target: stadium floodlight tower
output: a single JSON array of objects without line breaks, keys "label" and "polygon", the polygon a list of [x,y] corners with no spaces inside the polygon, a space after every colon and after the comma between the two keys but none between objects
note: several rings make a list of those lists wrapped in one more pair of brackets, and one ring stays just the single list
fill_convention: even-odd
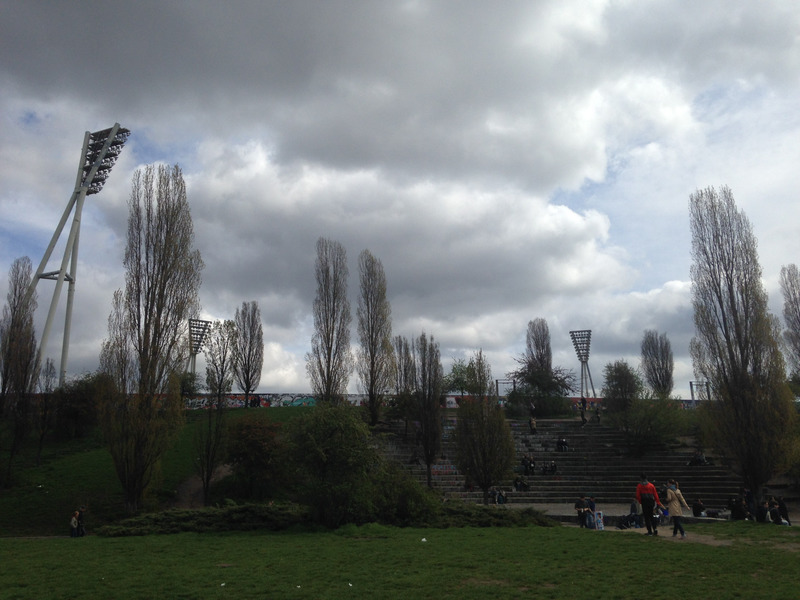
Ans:
[{"label": "stadium floodlight tower", "polygon": [[[584,398],[596,398],[595,392],[588,364],[591,338],[591,330],[578,330],[569,332],[578,357],[581,364],[581,388],[580,395]],[[592,396],[589,396],[589,386],[591,385]]]},{"label": "stadium floodlight tower", "polygon": [[188,370],[193,376],[196,371],[196,356],[201,352],[207,334],[211,325],[211,321],[196,319],[189,319],[190,345],[190,353]]},{"label": "stadium floodlight tower", "polygon": [[[85,197],[101,191],[131,132],[116,123],[113,127],[92,133],[87,131],[85,135],[74,190],[36,272],[26,294],[26,301],[30,300],[40,279],[47,279],[57,281],[41,338],[39,352],[39,365],[45,349],[64,281],[68,281],[68,289],[65,320],[59,376],[59,387],[64,384],[68,355],[72,310],[76,278],[81,217]],[[59,270],[45,272],[46,265],[73,209],[74,216]]]}]

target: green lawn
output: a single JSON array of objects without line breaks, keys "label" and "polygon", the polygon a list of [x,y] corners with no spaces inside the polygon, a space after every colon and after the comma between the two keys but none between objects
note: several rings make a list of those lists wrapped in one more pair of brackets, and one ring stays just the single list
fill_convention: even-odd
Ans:
[{"label": "green lawn", "polygon": [[[166,535],[129,538],[0,538],[0,597],[5,599],[114,598],[371,598],[565,598],[666,598],[744,598],[797,599],[800,564],[797,552],[800,530],[740,522],[693,526],[688,542],[646,537],[635,531],[588,531],[570,527],[401,529],[378,526],[347,527],[335,532],[307,532]],[[700,543],[714,535],[723,545]]]},{"label": "green lawn", "polygon": [[[689,526],[689,541],[644,537],[640,531],[590,531],[569,527],[402,529],[379,526],[347,527],[335,532],[305,532],[189,533],[121,538],[89,537],[74,539],[66,537],[69,512],[81,504],[88,505],[87,522],[90,533],[122,516],[122,493],[109,454],[95,441],[49,446],[42,467],[31,466],[30,456],[20,459],[18,484],[0,495],[0,598],[71,598],[421,598],[685,598],[798,598],[800,529],[732,522]],[[197,414],[190,416],[173,449],[164,457],[161,480],[151,500],[153,508],[168,503],[171,491],[192,472],[190,439]],[[291,419],[301,408],[256,411],[260,418]],[[231,419],[239,418],[248,411],[232,411]]]}]

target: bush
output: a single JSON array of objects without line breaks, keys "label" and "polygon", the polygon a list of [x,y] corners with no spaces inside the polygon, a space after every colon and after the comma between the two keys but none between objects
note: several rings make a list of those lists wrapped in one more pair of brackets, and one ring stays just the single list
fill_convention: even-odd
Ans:
[{"label": "bush", "polygon": [[376,512],[374,501],[377,496],[374,483],[379,477],[384,468],[384,463],[373,443],[369,429],[360,416],[358,408],[346,405],[338,406],[325,404],[317,406],[312,412],[291,422],[288,436],[290,455],[293,461],[295,482],[294,490],[298,501],[309,505],[320,523],[332,528],[345,523],[363,523],[371,520]]},{"label": "bush", "polygon": [[97,423],[97,414],[96,401],[98,386],[98,375],[94,374],[87,374],[67,382],[56,391],[56,414],[55,435],[56,439],[63,440],[86,437],[95,430]]},{"label": "bush", "polygon": [[373,503],[374,512],[372,519],[381,523],[402,526],[408,526],[415,523],[424,523],[430,520],[441,503],[436,494],[424,487],[406,471],[398,465],[388,463],[383,470],[375,476],[374,487],[375,499]]},{"label": "bush", "polygon": [[212,532],[258,530],[278,531],[301,525],[308,525],[310,521],[308,508],[289,503],[279,504],[251,504],[220,507],[211,507],[197,510],[175,509],[141,515],[99,528],[96,533],[102,536],[113,537],[190,532]]},{"label": "bush", "polygon": [[518,389],[509,393],[506,400],[506,414],[509,419],[528,419],[530,415],[529,410],[529,405],[532,400],[536,408],[536,418],[553,418],[571,415],[571,403],[569,399],[564,397],[541,397],[533,398]]},{"label": "bush", "polygon": [[610,417],[613,423],[623,431],[629,452],[635,456],[641,456],[649,450],[661,447],[676,436],[680,431],[683,420],[681,414],[682,410],[678,402],[670,400],[660,400],[636,398],[630,401],[627,409],[617,413],[613,413]]},{"label": "bush", "polygon": [[271,497],[282,482],[285,469],[285,443],[280,435],[281,424],[263,418],[260,413],[251,412],[230,424],[228,434],[228,462],[232,465],[237,491],[243,497],[256,500]]},{"label": "bush", "polygon": [[[119,537],[169,534],[187,532],[203,533],[214,532],[263,530],[280,531],[296,528],[315,528],[315,523],[308,508],[291,503],[235,505],[194,509],[175,509],[145,514],[101,527],[97,531],[98,536]],[[399,526],[443,528],[468,527],[518,527],[531,526],[552,527],[559,524],[534,509],[517,510],[463,503],[459,501],[441,504],[418,485],[424,498],[418,498],[425,506],[425,510],[417,513],[414,518],[391,521],[377,520],[382,526]]]}]

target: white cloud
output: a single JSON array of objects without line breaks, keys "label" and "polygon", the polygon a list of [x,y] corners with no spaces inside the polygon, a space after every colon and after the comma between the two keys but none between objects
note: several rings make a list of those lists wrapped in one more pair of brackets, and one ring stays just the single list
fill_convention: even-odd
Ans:
[{"label": "white cloud", "polygon": [[[609,1],[503,4],[487,8],[483,2],[378,4],[335,0],[324,4],[236,2],[234,6],[210,2],[177,5],[149,2],[107,5],[87,17],[56,2],[6,3],[0,29],[0,181],[0,293],[5,294],[5,275],[14,257],[28,253],[36,265],[72,190],[83,133],[119,122],[134,131],[104,191],[87,202],[82,232],[71,372],[95,367],[113,290],[122,285],[122,253],[130,178],[136,166],[155,161],[181,164],[187,180],[198,245],[207,264],[200,296],[207,316],[228,319],[243,300],[258,299],[269,345],[261,384],[265,391],[306,391],[303,356],[310,346],[314,243],[320,235],[341,241],[350,253],[352,305],[356,305],[356,256],[365,247],[383,261],[397,334],[417,335],[423,328],[441,341],[445,357],[485,349],[497,377],[514,367],[528,320],[542,316],[550,323],[556,361],[577,369],[568,330],[592,328],[595,380],[605,362],[624,356],[636,363],[642,331],[651,327],[670,335],[676,355],[676,387],[688,395],[691,312],[688,296],[689,263],[688,195],[700,186],[728,184],[754,225],[772,305],[779,307],[776,279],[781,264],[800,261],[796,233],[800,114],[796,102],[800,88],[800,11],[793,2],[694,3],[675,10],[674,3]],[[40,303],[45,311],[52,288],[41,284]]]}]

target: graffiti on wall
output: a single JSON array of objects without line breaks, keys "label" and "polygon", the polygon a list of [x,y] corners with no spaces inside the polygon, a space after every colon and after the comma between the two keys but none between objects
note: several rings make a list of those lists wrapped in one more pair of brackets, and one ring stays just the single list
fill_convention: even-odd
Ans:
[{"label": "graffiti on wall", "polygon": [[[262,393],[250,395],[250,407],[265,407],[310,406],[316,405],[316,399],[309,393]],[[205,409],[214,401],[210,395],[200,394],[186,401],[186,409]],[[228,408],[245,408],[245,394],[228,394],[226,398]],[[351,405],[365,405],[367,401],[367,396],[363,394],[347,394],[347,400]],[[445,408],[457,408],[462,396],[449,395],[445,397]],[[499,401],[503,402],[505,398],[501,397]]]},{"label": "graffiti on wall", "polygon": [[[250,407],[259,407],[312,406],[316,404],[316,400],[310,394],[272,393],[250,394]],[[209,395],[198,395],[186,401],[186,409],[205,409],[213,403],[213,398]],[[226,404],[228,408],[241,408],[245,407],[245,394],[230,394],[226,396]]]}]

